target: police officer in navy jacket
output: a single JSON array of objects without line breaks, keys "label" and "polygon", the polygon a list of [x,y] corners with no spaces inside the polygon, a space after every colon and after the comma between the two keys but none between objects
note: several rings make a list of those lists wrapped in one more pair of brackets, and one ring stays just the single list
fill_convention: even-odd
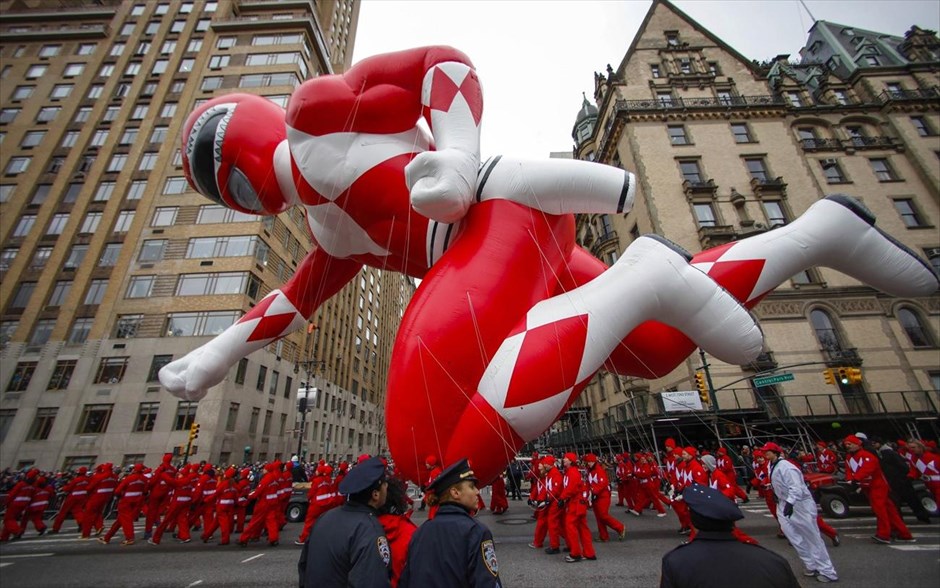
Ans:
[{"label": "police officer in navy jacket", "polygon": [[379,457],[373,457],[354,467],[339,485],[339,493],[347,496],[347,504],[329,511],[317,520],[303,548],[298,566],[301,588],[356,586],[381,588],[390,585],[390,552],[388,542],[377,516],[377,509],[386,502],[387,486],[385,465]]},{"label": "police officer in navy jacket", "polygon": [[501,587],[493,538],[489,529],[472,517],[480,493],[476,485],[477,480],[467,460],[463,459],[445,469],[430,485],[434,497],[430,499],[439,502],[439,508],[434,519],[427,521],[415,532],[410,545],[404,570],[399,584],[400,588],[416,588]]},{"label": "police officer in navy jacket", "polygon": [[742,543],[732,534],[734,522],[745,517],[739,508],[718,491],[707,486],[695,484],[684,489],[682,496],[689,508],[692,521],[697,533],[693,540],[672,550],[663,557],[660,588],[680,588],[693,586],[703,588],[799,588],[799,584],[787,560],[781,556],[758,545]]}]

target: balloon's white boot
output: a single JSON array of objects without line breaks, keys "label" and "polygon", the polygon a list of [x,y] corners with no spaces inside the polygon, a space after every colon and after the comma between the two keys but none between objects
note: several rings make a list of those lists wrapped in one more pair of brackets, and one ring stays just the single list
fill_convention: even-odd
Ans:
[{"label": "balloon's white boot", "polygon": [[570,400],[573,388],[593,376],[624,336],[646,320],[657,320],[679,329],[710,354],[727,363],[743,364],[753,360],[762,350],[762,333],[745,308],[713,280],[689,264],[690,256],[678,247],[657,236],[645,236],[635,240],[614,265],[592,281],[574,290],[540,302],[529,311],[524,320],[501,345],[489,363],[478,386],[478,391],[524,440],[530,440],[544,432]]},{"label": "balloon's white boot", "polygon": [[[922,296],[932,294],[940,287],[940,281],[928,264],[908,248],[874,226],[875,218],[857,199],[837,193],[817,202],[792,223],[763,234],[737,242],[721,254],[717,261],[728,262],[751,260],[765,260],[760,276],[747,300],[751,300],[768,292],[799,272],[817,266],[829,267],[889,294],[897,296]],[[695,264],[707,273],[715,260]]]}]

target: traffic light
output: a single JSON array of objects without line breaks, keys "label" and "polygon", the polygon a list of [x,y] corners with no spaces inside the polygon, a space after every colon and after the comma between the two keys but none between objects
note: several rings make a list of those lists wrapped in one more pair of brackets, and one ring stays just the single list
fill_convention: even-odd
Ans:
[{"label": "traffic light", "polygon": [[837,369],[839,382],[844,385],[851,383],[849,375],[849,368],[841,367]]},{"label": "traffic light", "polygon": [[847,374],[850,384],[860,384],[863,380],[862,373],[859,368],[847,368]]},{"label": "traffic light", "polygon": [[826,368],[823,373],[826,385],[835,385],[835,380],[832,368]]},{"label": "traffic light", "polygon": [[694,377],[697,391],[703,404],[709,403],[710,399],[708,387],[705,374],[702,372],[696,372]]},{"label": "traffic light", "polygon": [[189,440],[191,442],[198,438],[199,431],[200,425],[197,423],[193,422],[190,427]]}]

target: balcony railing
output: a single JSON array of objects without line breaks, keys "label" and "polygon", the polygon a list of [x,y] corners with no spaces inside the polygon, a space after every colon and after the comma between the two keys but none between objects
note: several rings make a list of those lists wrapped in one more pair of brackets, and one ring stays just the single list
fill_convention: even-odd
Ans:
[{"label": "balcony railing", "polygon": [[892,91],[888,90],[883,91],[878,97],[882,102],[897,101],[935,100],[940,98],[940,86],[923,89],[901,90],[896,90]]},{"label": "balcony railing", "polygon": [[806,139],[801,139],[802,148],[806,151],[829,151],[842,150],[843,147],[842,142],[837,139],[825,138],[810,138]]},{"label": "balcony railing", "polygon": [[892,148],[897,144],[893,138],[885,136],[874,136],[870,137],[866,136],[864,137],[853,137],[843,141],[843,145],[847,148],[862,149]]},{"label": "balcony railing", "polygon": [[[757,395],[750,387],[716,390],[716,398],[723,414],[738,412],[759,411],[782,421],[789,419],[803,420],[816,418],[823,420],[835,417],[860,416],[875,418],[891,416],[917,416],[940,417],[940,393],[933,391],[893,391],[844,395],[840,393],[776,395]],[[658,395],[645,395],[633,398],[617,409],[617,417],[609,415],[597,420],[579,424],[568,429],[547,434],[547,443],[551,446],[569,446],[624,435],[629,427],[645,426],[659,418],[680,416],[685,413],[664,412]],[[686,414],[703,414],[703,411],[690,411]]]},{"label": "balcony railing", "polygon": [[623,112],[652,110],[699,109],[757,106],[783,106],[788,103],[779,96],[769,95],[760,95],[758,96],[734,96],[718,98],[704,97],[700,98],[662,97],[652,98],[645,100],[616,100],[615,109]]}]

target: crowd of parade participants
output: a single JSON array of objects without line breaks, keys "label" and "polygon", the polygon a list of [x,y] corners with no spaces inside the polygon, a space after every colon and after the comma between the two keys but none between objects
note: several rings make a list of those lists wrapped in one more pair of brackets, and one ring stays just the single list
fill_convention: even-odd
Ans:
[{"label": "crowd of parade participants", "polygon": [[[124,546],[136,543],[135,522],[144,519],[144,540],[158,546],[168,532],[182,544],[197,539],[244,545],[263,539],[271,546],[278,545],[295,482],[309,482],[307,515],[296,543],[303,546],[318,518],[347,500],[337,489],[353,464],[301,463],[296,461],[222,467],[203,462],[176,466],[168,453],[155,468],[139,463],[117,469],[111,462],[70,472],[3,471],[0,492],[7,494],[0,540],[19,539],[31,524],[39,535],[61,532],[67,518],[73,519],[81,538],[108,544],[121,532]],[[636,517],[650,511],[663,518],[670,508],[678,521],[680,535],[696,536],[682,491],[695,484],[712,487],[734,503],[747,503],[753,490],[776,518],[778,505],[770,481],[771,464],[762,451],[745,446],[684,447],[667,438],[663,453],[649,451],[615,454],[534,454],[527,460],[517,460],[491,485],[489,510],[496,516],[508,511],[511,500],[526,500],[536,522],[532,547],[554,555],[566,550],[568,562],[597,559],[592,541],[624,540],[627,526],[609,513],[614,506]],[[910,439],[890,443],[859,433],[834,442],[819,441],[812,452],[801,446],[784,449],[769,442],[805,474],[821,473],[842,477],[867,496],[877,520],[874,540],[881,543],[914,540],[899,513],[901,502],[907,502],[920,522],[931,521],[909,489],[912,480],[921,479],[940,504],[940,455],[935,442]],[[423,510],[429,501],[427,492],[414,504],[403,482],[389,463],[390,498],[380,518],[392,548],[393,561],[400,556],[416,527],[410,520],[414,508]],[[435,456],[426,457],[427,478],[419,486],[427,490],[443,469]],[[840,543],[839,534],[817,515],[818,529],[837,547]],[[106,508],[116,499],[116,521],[105,521]],[[757,543],[737,528],[734,536],[743,543]],[[588,528],[588,514],[593,512],[597,535]],[[59,504],[55,517],[47,517],[47,508]],[[528,496],[523,494],[523,479],[529,482]],[[434,518],[436,506],[429,507],[428,518]],[[478,497],[477,511],[487,507]]]}]

